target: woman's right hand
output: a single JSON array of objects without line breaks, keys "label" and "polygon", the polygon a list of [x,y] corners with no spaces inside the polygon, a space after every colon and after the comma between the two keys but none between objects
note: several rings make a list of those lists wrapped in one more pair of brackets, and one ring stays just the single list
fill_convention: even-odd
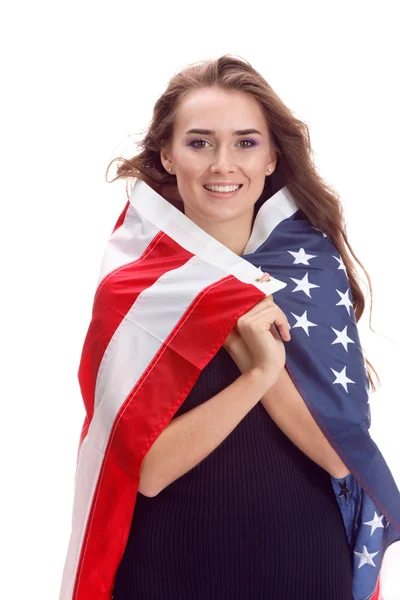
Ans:
[{"label": "woman's right hand", "polygon": [[[271,294],[258,303],[247,312],[242,315],[238,320],[235,327],[246,343],[252,356],[253,362],[253,368],[259,370],[272,381],[276,381],[285,365],[286,359],[286,354],[283,342],[280,336],[286,341],[292,339],[289,332],[290,325],[285,314],[275,303]],[[269,274],[264,274],[262,280]]]}]

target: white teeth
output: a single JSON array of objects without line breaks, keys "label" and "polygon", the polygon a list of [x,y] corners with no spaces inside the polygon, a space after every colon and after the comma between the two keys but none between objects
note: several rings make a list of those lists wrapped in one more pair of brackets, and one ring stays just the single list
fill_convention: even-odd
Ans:
[{"label": "white teeth", "polygon": [[203,186],[207,189],[211,191],[220,192],[230,192],[235,191],[241,187],[237,185],[235,186]]}]

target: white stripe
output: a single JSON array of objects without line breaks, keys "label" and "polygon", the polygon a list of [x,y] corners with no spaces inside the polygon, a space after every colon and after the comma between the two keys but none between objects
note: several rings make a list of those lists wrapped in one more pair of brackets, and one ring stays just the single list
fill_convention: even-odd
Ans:
[{"label": "white stripe", "polygon": [[250,254],[256,251],[267,239],[272,232],[281,222],[294,214],[298,209],[295,199],[290,193],[287,187],[283,187],[266,201],[261,207],[258,212],[253,227],[252,232],[244,251],[243,254]]},{"label": "white stripe", "polygon": [[110,237],[107,244],[103,255],[98,283],[99,284],[107,274],[121,266],[132,262],[140,258],[160,230],[146,220],[130,205],[129,206],[122,225],[116,229]]},{"label": "white stripe", "polygon": [[94,449],[91,450],[86,443],[85,454],[85,458],[82,457],[83,446],[81,448],[75,476],[75,488],[72,513],[71,533],[62,577],[59,600],[71,600],[72,598],[76,575],[79,556],[91,501],[103,460],[103,456]]}]

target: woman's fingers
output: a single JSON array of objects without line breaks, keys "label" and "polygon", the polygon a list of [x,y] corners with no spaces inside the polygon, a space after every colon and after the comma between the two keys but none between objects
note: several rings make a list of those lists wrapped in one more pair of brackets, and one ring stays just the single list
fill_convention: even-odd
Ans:
[{"label": "woman's fingers", "polygon": [[268,272],[267,274],[266,271],[262,276],[262,277],[256,279],[256,281],[262,282],[264,281],[268,281],[270,280],[270,276]]},{"label": "woman's fingers", "polygon": [[260,328],[264,325],[274,323],[284,340],[289,341],[291,338],[289,331],[291,328],[287,318],[285,314],[279,306],[274,303],[271,296],[267,296],[246,313],[239,318],[235,327],[239,330],[240,326],[252,326],[256,328]]},{"label": "woman's fingers", "polygon": [[284,312],[275,304],[257,313],[253,317],[254,320],[252,324],[256,327],[261,328],[266,324],[272,328],[272,325],[276,325],[275,326],[284,340],[289,341],[291,337],[289,332],[290,328],[290,325]]},{"label": "woman's fingers", "polygon": [[290,332],[290,328],[291,328],[286,316],[283,312],[278,306],[277,309],[277,315],[275,320],[275,324],[279,331],[282,337],[283,338],[287,341],[291,340]]}]

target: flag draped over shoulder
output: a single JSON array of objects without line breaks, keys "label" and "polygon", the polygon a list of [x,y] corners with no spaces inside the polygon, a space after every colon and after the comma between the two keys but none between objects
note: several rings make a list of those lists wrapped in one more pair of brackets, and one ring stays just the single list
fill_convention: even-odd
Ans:
[{"label": "flag draped over shoulder", "polygon": [[[106,246],[92,309],[91,321],[85,338],[78,375],[86,413],[78,448],[71,532],[61,585],[60,600],[111,600],[115,575],[126,545],[139,484],[140,465],[147,451],[189,394],[203,368],[219,350],[238,318],[270,293],[291,324],[291,341],[285,342],[287,371],[322,431],[350,470],[350,475],[341,479],[331,478],[353,557],[353,600],[379,600],[382,558],[389,545],[400,540],[400,493],[385,460],[370,435],[369,389],[365,361],[360,344],[346,269],[335,246],[325,233],[314,228],[285,187],[269,198],[259,210],[244,255],[238,256],[212,237],[142,181],[138,180]],[[262,283],[255,281],[265,271],[271,274],[271,281]]]}]

